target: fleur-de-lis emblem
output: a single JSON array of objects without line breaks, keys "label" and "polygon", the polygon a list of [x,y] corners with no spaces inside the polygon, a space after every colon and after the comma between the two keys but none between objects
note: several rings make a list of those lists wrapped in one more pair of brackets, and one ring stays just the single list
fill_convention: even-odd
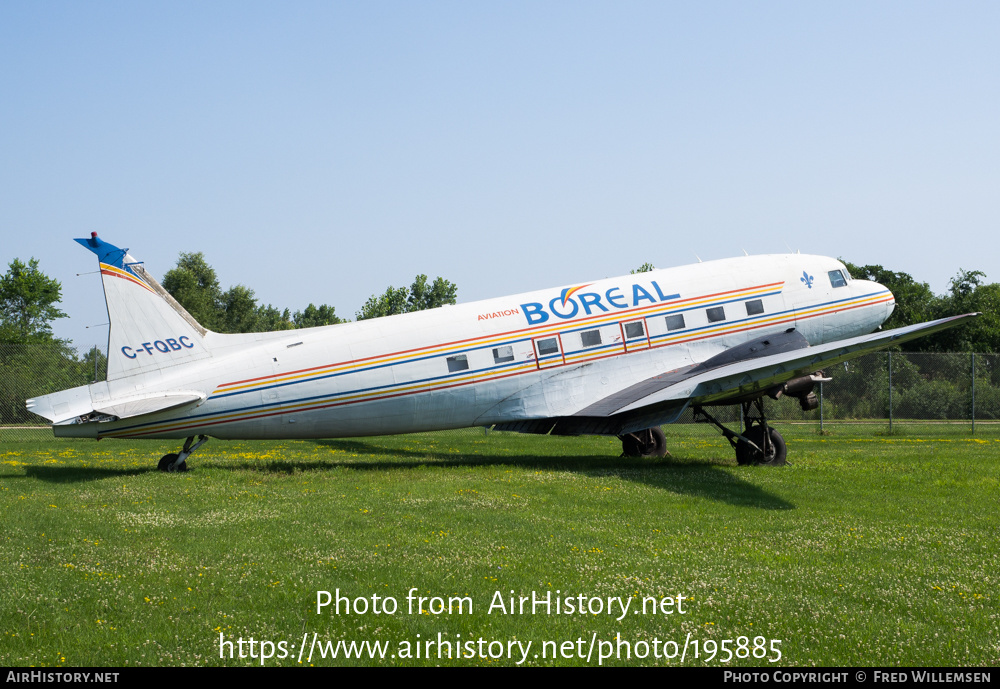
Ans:
[{"label": "fleur-de-lis emblem", "polygon": [[811,289],[812,283],[814,280],[814,276],[809,275],[806,271],[803,271],[800,281],[804,283],[806,287]]}]

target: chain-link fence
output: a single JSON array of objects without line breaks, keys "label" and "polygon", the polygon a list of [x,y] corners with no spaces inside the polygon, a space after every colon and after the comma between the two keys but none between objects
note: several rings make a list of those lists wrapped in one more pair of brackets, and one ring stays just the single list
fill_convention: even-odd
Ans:
[{"label": "chain-link fence", "polygon": [[[817,386],[815,391],[820,401],[819,408],[807,412],[802,410],[797,399],[785,397],[778,400],[766,399],[768,418],[778,421],[813,422],[821,429],[828,424],[863,423],[894,424],[945,422],[968,425],[971,432],[977,423],[1000,420],[1000,355],[961,353],[918,353],[876,352],[824,370],[833,381]],[[739,407],[733,406],[711,412],[721,421],[739,424]],[[689,410],[681,421],[693,421]]]},{"label": "chain-link fence", "polygon": [[[768,417],[776,421],[815,423],[821,431],[827,424],[862,423],[895,424],[939,422],[967,424],[974,433],[975,423],[1000,421],[1000,355],[959,353],[918,353],[880,352],[863,356],[824,371],[833,381],[816,387],[821,407],[804,413],[794,397],[766,401]],[[35,440],[51,437],[46,421],[26,410],[25,399],[106,378],[106,354],[99,346],[81,354],[65,344],[56,344],[0,345],[0,441]],[[736,426],[740,423],[738,405],[711,410],[720,421]],[[693,421],[689,409],[680,422]]]},{"label": "chain-link fence", "polygon": [[0,345],[0,442],[44,439],[52,437],[47,420],[27,411],[24,401],[33,397],[106,379],[107,362],[105,350],[95,346],[88,352],[82,354],[67,344],[59,342],[45,342],[13,345]]}]

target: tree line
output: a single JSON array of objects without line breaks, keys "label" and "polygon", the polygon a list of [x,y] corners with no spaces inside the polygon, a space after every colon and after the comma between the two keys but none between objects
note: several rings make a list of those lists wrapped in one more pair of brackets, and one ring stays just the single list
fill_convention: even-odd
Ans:
[{"label": "tree line", "polygon": [[[986,283],[984,272],[961,270],[950,282],[947,294],[935,295],[927,283],[919,282],[907,273],[891,271],[878,265],[859,265],[844,261],[852,277],[877,281],[895,294],[896,307],[883,327],[889,329],[970,312],[982,312],[982,316],[969,324],[908,342],[903,347],[905,351],[1000,353],[1000,283]],[[201,253],[180,253],[176,266],[164,275],[162,285],[197,321],[210,330],[223,333],[259,332],[330,325],[345,322],[331,305],[310,303],[302,310],[281,309],[258,301],[252,288],[239,284],[222,289],[215,271]],[[61,301],[61,284],[40,271],[37,259],[31,258],[27,263],[15,258],[0,279],[0,344],[59,342],[52,334],[51,322],[66,315],[58,306]],[[457,289],[455,284],[441,277],[432,280],[420,273],[407,288],[390,286],[382,293],[372,295],[355,315],[356,321],[422,310],[456,303]],[[646,263],[630,272],[634,274],[654,270],[652,264]]]},{"label": "tree line", "polygon": [[[210,266],[201,252],[193,253],[181,253],[176,266],[164,275],[162,285],[197,321],[209,330],[222,333],[262,332],[338,324],[346,321],[335,314],[335,307],[325,304],[318,306],[311,303],[302,310],[281,309],[258,301],[253,290],[241,284],[222,289],[215,270]],[[457,302],[457,286],[439,276],[431,282],[426,275],[419,274],[409,288],[389,286],[383,294],[372,295],[355,315],[356,321],[432,308]]]}]

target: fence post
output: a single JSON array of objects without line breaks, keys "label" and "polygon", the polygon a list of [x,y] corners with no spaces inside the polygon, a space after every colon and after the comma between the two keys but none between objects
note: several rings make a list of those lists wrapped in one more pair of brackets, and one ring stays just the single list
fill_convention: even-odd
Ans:
[{"label": "fence post", "polygon": [[819,384],[819,398],[820,420],[820,434],[823,434],[824,430],[824,417],[823,394],[823,384],[821,381]]},{"label": "fence post", "polygon": [[975,372],[975,355],[974,351],[971,355],[971,416],[971,426],[972,434],[975,434],[975,379],[976,381]]},{"label": "fence post", "polygon": [[888,386],[889,416],[889,433],[892,434],[893,426],[893,417],[892,394],[892,351],[887,352],[888,358]]}]

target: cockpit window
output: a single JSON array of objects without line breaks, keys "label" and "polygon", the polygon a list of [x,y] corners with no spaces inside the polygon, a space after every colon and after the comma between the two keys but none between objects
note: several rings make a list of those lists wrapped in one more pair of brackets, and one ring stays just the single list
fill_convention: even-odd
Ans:
[{"label": "cockpit window", "polygon": [[828,272],[832,287],[835,288],[846,286],[847,284],[846,278],[841,270],[834,270]]}]

